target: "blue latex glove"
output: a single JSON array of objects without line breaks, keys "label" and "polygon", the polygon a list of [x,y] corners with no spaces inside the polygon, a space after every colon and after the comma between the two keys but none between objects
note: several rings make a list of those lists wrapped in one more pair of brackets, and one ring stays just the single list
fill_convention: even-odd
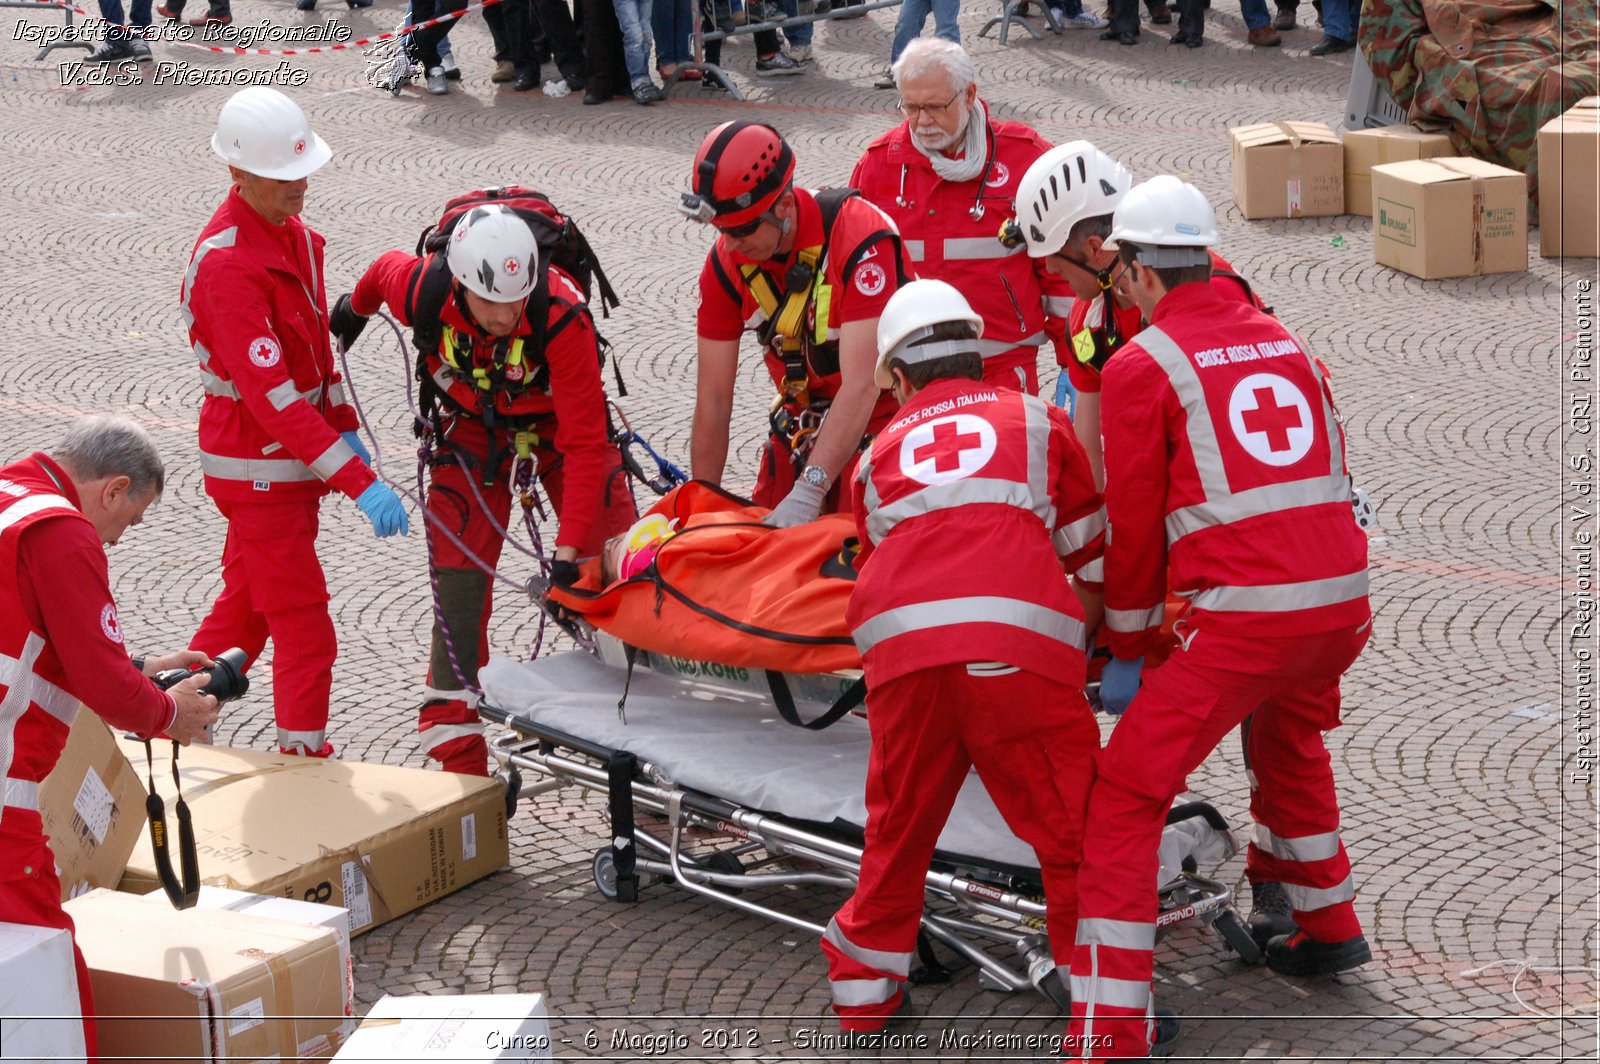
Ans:
[{"label": "blue latex glove", "polygon": [[341,439],[348,444],[360,459],[369,466],[372,464],[372,459],[369,451],[361,439],[359,432],[353,430],[341,433]]},{"label": "blue latex glove", "polygon": [[1134,698],[1140,686],[1143,661],[1143,656],[1135,659],[1112,658],[1102,671],[1099,694],[1101,706],[1109,716],[1121,716]]},{"label": "blue latex glove", "polygon": [[408,515],[399,497],[386,485],[376,480],[356,500],[357,504],[372,523],[374,534],[379,538],[386,538],[395,534],[409,534]]}]

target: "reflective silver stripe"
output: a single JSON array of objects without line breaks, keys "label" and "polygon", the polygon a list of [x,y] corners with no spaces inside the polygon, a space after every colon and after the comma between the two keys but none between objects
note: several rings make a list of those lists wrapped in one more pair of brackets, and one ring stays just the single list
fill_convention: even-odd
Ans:
[{"label": "reflective silver stripe", "polygon": [[45,645],[41,636],[30,632],[21,658],[0,654],[0,683],[8,688],[6,699],[8,705],[14,697],[24,710],[29,703],[36,705],[43,711],[69,728],[76,717],[79,702],[77,698],[34,671],[34,666]]},{"label": "reflective silver stripe", "polygon": [[831,919],[822,937],[847,957],[874,970],[902,976],[908,975],[912,953],[874,950],[859,946],[849,941],[835,921]]},{"label": "reflective silver stripe", "polygon": [[1256,823],[1254,833],[1256,846],[1269,852],[1277,859],[1303,863],[1330,859],[1337,856],[1340,848],[1340,833],[1336,831],[1293,838],[1277,837],[1263,825]]},{"label": "reflective silver stripe", "polygon": [[440,689],[424,686],[423,691],[424,700],[459,701],[469,708],[476,708],[479,703],[480,697],[478,693],[462,689]]},{"label": "reflective silver stripe", "polygon": [[327,395],[329,406],[339,406],[346,405],[347,399],[342,382],[334,382],[329,385],[327,389]]},{"label": "reflective silver stripe", "polygon": [[1057,529],[1052,538],[1058,554],[1066,556],[1086,546],[1106,530],[1106,513],[1103,506],[1091,514]]},{"label": "reflective silver stripe", "polygon": [[1186,535],[1207,527],[1231,523],[1255,516],[1295,508],[1333,503],[1349,504],[1349,487],[1342,481],[1318,478],[1263,486],[1211,499],[1206,502],[1172,511],[1165,518],[1166,537],[1169,545]]},{"label": "reflective silver stripe", "polygon": [[903,240],[902,245],[907,257],[913,261],[920,262],[925,259],[925,248],[924,241],[920,240],[908,240]]},{"label": "reflective silver stripe", "polygon": [[482,736],[485,730],[483,723],[472,724],[462,723],[460,724],[441,724],[432,726],[419,733],[419,748],[425,753],[430,753],[438,747],[450,741],[467,736]]},{"label": "reflective silver stripe", "polygon": [[[292,379],[284,381],[266,392],[266,397],[275,410],[283,410],[301,397],[300,393]],[[320,387],[316,390],[320,392]]]},{"label": "reflective silver stripe", "polygon": [[1103,558],[1097,557],[1078,569],[1076,575],[1082,580],[1098,583],[1104,583],[1104,565]]},{"label": "reflective silver stripe", "polygon": [[1363,569],[1355,573],[1324,579],[1273,585],[1212,587],[1185,596],[1192,598],[1195,608],[1219,612],[1286,612],[1334,605],[1358,599],[1368,594],[1368,571]]},{"label": "reflective silver stripe", "polygon": [[1047,506],[1029,505],[1039,500],[1026,485],[1015,481],[989,478],[969,477],[965,479],[923,487],[893,503],[871,508],[870,501],[866,528],[874,543],[878,543],[901,521],[933,512],[971,504],[992,504],[1013,506],[1034,514],[1043,520]]},{"label": "reflective silver stripe", "polygon": [[0,511],[0,533],[23,519],[44,511],[61,510],[77,512],[71,503],[63,496],[41,493],[30,493],[28,496]]},{"label": "reflective silver stripe", "polygon": [[38,796],[39,786],[37,782],[6,778],[4,790],[4,806],[38,812]]},{"label": "reflective silver stripe", "polygon": [[211,355],[208,349],[200,342],[193,343],[193,350],[197,357],[197,360],[202,371],[208,370],[211,359]]},{"label": "reflective silver stripe", "polygon": [[990,237],[946,238],[943,243],[943,256],[946,261],[994,260],[1003,259],[1023,252],[1023,247],[1007,248],[1000,243],[998,236]]},{"label": "reflective silver stripe", "polygon": [[1045,508],[1037,510],[1047,530],[1055,527],[1057,520],[1049,468],[1049,441],[1050,435],[1049,404],[1035,396],[1024,394],[1019,396],[1023,405],[1027,452],[1028,485],[1033,498],[1045,502]]},{"label": "reflective silver stripe", "polygon": [[1040,347],[1046,341],[1046,334],[1041,330],[1027,337],[1013,341],[987,340],[978,340],[971,343],[973,347],[981,357],[987,358],[1010,353],[1021,347]]},{"label": "reflective silver stripe", "polygon": [[320,752],[326,744],[325,730],[305,731],[296,731],[277,728],[278,742],[280,749],[287,750],[298,744],[311,753]]},{"label": "reflective silver stripe", "polygon": [[1150,1006],[1150,984],[1131,980],[1114,979],[1101,976],[1069,976],[1072,1000],[1090,1003],[1091,1009],[1101,1006],[1107,1006],[1143,1012]]},{"label": "reflective silver stripe", "polygon": [[[239,401],[240,397],[237,389],[231,381],[227,381],[203,366],[199,369],[204,392],[208,395]],[[200,345],[196,345],[197,351]]]},{"label": "reflective silver stripe", "polygon": [[1083,918],[1078,921],[1075,941],[1077,945],[1104,945],[1116,948],[1141,951],[1153,951],[1156,939],[1156,929],[1154,923],[1098,918]]},{"label": "reflective silver stripe", "polygon": [[457,379],[445,363],[441,362],[440,366],[433,372],[432,376],[435,383],[441,390],[448,390]]},{"label": "reflective silver stripe", "polygon": [[1149,608],[1128,610],[1107,608],[1104,613],[1105,622],[1112,630],[1127,633],[1138,633],[1160,625],[1164,614],[1164,603]]},{"label": "reflective silver stripe", "polygon": [[1309,912],[1352,901],[1355,896],[1352,874],[1337,885],[1329,888],[1316,888],[1287,883],[1283,884],[1285,891],[1294,909],[1300,912]]},{"label": "reflective silver stripe", "polygon": [[334,443],[310,463],[310,469],[324,480],[331,479],[348,462],[357,456],[351,446],[341,438],[336,438]]},{"label": "reflective silver stripe", "polygon": [[1082,622],[1068,614],[1021,600],[992,596],[971,596],[919,603],[891,609],[878,614],[856,628],[852,634],[859,650],[864,654],[883,640],[913,632],[974,623],[993,623],[1024,629],[1079,649],[1084,647],[1085,631]]},{"label": "reflective silver stripe", "polygon": [[1070,313],[1073,302],[1073,297],[1065,296],[1046,295],[1043,300],[1044,311],[1050,317],[1066,318]]},{"label": "reflective silver stripe", "polygon": [[834,1003],[839,1006],[848,1007],[858,1007],[884,1003],[891,999],[899,989],[896,981],[885,978],[879,979],[829,980]]},{"label": "reflective silver stripe", "polygon": [[[196,248],[184,277],[180,309],[186,328],[193,328],[195,319],[190,307],[194,282],[203,259],[210,251],[234,246],[237,238],[237,227],[230,227],[219,232],[201,242]],[[209,362],[209,354],[201,358],[201,362]]]},{"label": "reflective silver stripe", "polygon": [[290,459],[271,460],[242,459],[216,455],[201,450],[200,457],[202,471],[205,475],[219,479],[252,482],[278,483],[311,481],[317,479],[316,474],[298,461]]}]

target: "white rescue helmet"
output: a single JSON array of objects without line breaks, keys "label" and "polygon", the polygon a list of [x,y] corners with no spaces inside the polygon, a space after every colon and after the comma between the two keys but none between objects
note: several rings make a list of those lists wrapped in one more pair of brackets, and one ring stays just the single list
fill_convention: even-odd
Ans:
[{"label": "white rescue helmet", "polygon": [[1049,150],[1034,161],[1020,181],[1016,197],[1016,219],[1031,258],[1042,258],[1058,253],[1066,243],[1073,227],[1082,219],[1111,215],[1134,182],[1127,168],[1088,142],[1080,139]]},{"label": "white rescue helmet", "polygon": [[330,160],[332,150],[312,129],[302,109],[283,92],[264,86],[252,86],[238,90],[222,107],[211,143],[214,152],[229,165],[258,176],[283,181],[294,181],[308,176]]},{"label": "white rescue helmet", "polygon": [[1171,175],[1161,175],[1135,186],[1123,199],[1114,215],[1112,232],[1103,247],[1115,251],[1123,241],[1140,249],[1140,262],[1153,267],[1174,267],[1209,263],[1208,249],[1219,243],[1215,214],[1207,198],[1193,185]]},{"label": "white rescue helmet", "polygon": [[535,289],[540,264],[537,241],[527,223],[508,207],[499,203],[471,208],[457,221],[447,245],[447,262],[453,277],[470,291],[491,302],[510,303],[524,299]]},{"label": "white rescue helmet", "polygon": [[909,365],[955,354],[976,352],[974,340],[929,340],[936,326],[948,323],[966,323],[975,327],[977,336],[982,337],[984,322],[955,287],[941,280],[922,279],[912,281],[899,288],[886,304],[878,320],[877,333],[878,358],[875,370],[875,381],[879,388],[888,390],[893,384],[893,377],[888,368],[889,359],[897,358]]}]

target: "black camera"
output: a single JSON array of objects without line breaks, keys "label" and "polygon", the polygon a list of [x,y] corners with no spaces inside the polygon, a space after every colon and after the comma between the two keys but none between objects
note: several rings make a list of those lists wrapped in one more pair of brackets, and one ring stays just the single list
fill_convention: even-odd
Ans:
[{"label": "black camera", "polygon": [[[250,682],[244,672],[247,660],[247,654],[240,648],[232,648],[214,657],[214,665],[207,669],[195,670],[210,672],[210,679],[200,690],[201,694],[215,696],[220,705],[240,698],[248,692]],[[170,669],[158,673],[150,679],[157,687],[165,690],[193,675],[193,671],[186,669]]]}]

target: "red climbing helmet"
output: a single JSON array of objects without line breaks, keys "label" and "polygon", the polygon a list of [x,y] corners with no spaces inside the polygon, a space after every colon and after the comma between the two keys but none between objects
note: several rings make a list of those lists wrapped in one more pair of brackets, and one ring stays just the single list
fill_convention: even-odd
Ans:
[{"label": "red climbing helmet", "polygon": [[751,223],[769,211],[793,180],[795,166],[793,152],[776,130],[762,123],[740,120],[723,123],[708,134],[696,155],[692,180],[693,194],[698,197],[702,212],[710,211],[707,219],[721,229],[736,229]]}]

